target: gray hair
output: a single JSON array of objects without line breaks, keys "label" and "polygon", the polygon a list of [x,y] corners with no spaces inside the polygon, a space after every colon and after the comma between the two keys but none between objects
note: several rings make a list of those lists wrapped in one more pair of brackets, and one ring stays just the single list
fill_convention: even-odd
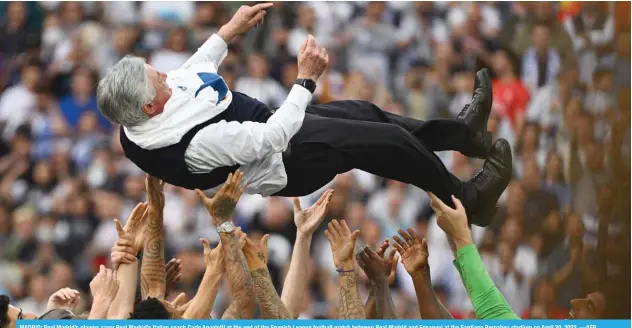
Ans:
[{"label": "gray hair", "polygon": [[133,56],[126,56],[110,69],[104,78],[102,78],[97,87],[97,99],[98,107],[104,117],[113,122],[128,127],[136,126],[148,120],[150,118],[143,112],[142,107],[147,104],[151,103],[156,93],[148,78],[145,66],[145,59]]}]

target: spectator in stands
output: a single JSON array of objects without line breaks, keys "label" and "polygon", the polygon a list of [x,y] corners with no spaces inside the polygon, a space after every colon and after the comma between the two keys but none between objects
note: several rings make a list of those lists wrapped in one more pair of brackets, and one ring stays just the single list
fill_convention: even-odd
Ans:
[{"label": "spectator in stands", "polygon": [[37,97],[36,93],[42,78],[42,72],[40,67],[37,63],[34,62],[25,64],[21,71],[21,75],[20,84],[11,87],[2,93],[0,100],[0,123],[3,128],[2,135],[3,140],[8,141],[13,137],[18,127],[27,122],[29,118],[35,111],[37,101]]},{"label": "spectator in stands", "polygon": [[162,49],[154,51],[151,56],[149,63],[160,71],[171,71],[180,68],[192,54],[190,51],[188,29],[181,27],[179,28],[175,28],[170,31],[164,43],[164,47]]},{"label": "spectator in stands", "polygon": [[285,91],[281,85],[276,81],[269,77],[269,69],[266,57],[260,53],[248,55],[247,66],[247,75],[238,79],[235,84],[235,90],[247,94],[256,99],[266,104],[272,108],[276,108],[280,106],[285,99],[286,95]]},{"label": "spectator in stands", "polygon": [[568,311],[564,311],[564,309],[557,306],[556,303],[556,299],[557,299],[554,285],[548,279],[541,279],[533,284],[533,295],[531,305],[521,316],[524,319],[566,319],[568,315]]},{"label": "spectator in stands", "polygon": [[521,78],[528,88],[531,94],[534,94],[543,86],[554,79],[559,73],[562,61],[559,52],[551,46],[550,41],[551,36],[550,27],[544,23],[533,24],[532,31],[532,45],[525,52],[522,58]]}]

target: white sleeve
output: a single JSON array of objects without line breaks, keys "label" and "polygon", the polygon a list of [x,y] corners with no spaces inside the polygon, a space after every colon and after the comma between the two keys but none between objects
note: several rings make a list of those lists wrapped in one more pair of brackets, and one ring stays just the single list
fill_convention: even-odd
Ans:
[{"label": "white sleeve", "polygon": [[208,172],[219,167],[236,165],[237,164],[244,165],[252,162],[286,150],[290,140],[302,126],[306,108],[313,95],[305,88],[295,85],[280,108],[268,119],[267,123],[249,122],[229,122],[223,121],[208,126],[198,132],[191,142],[185,154],[186,163],[191,171],[197,173]]},{"label": "white sleeve", "polygon": [[217,34],[213,34],[183,65],[180,69],[187,69],[194,65],[210,63],[214,65],[214,71],[217,71],[219,66],[226,56],[228,47],[227,43]]}]

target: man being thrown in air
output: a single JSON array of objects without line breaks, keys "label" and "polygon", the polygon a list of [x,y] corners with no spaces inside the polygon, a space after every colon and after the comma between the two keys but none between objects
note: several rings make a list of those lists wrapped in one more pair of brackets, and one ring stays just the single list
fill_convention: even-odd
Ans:
[{"label": "man being thrown in air", "polygon": [[[227,51],[227,43],[262,22],[271,2],[251,6],[242,6],[227,24],[207,40],[181,68],[165,74],[148,65],[140,58],[129,56],[118,62],[100,82],[97,90],[98,104],[103,115],[113,122],[121,125],[120,138],[126,157],[146,172],[171,184],[189,189],[212,189],[222,184],[228,174],[238,169],[244,172],[248,187],[245,193],[284,196],[303,196],[314,192],[328,183],[337,175],[353,169],[358,169],[386,178],[408,183],[435,194],[450,205],[453,194],[462,200],[473,224],[486,226],[495,213],[497,200],[508,184],[511,174],[511,151],[508,142],[501,138],[493,143],[486,128],[492,100],[491,85],[486,69],[477,73],[473,99],[455,119],[421,121],[388,113],[369,102],[346,100],[310,106],[317,81],[327,66],[328,54],[310,35],[301,47],[298,58],[298,74],[296,82],[283,104],[275,110],[244,94],[231,91],[217,71]],[[467,156],[486,159],[483,169],[471,181],[463,182],[449,172],[434,152],[454,149]]]}]

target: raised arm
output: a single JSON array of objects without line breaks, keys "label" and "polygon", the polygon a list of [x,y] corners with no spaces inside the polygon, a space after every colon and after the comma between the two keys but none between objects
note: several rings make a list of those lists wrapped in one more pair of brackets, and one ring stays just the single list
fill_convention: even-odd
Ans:
[{"label": "raised arm", "polygon": [[395,242],[394,246],[400,254],[402,258],[402,262],[406,270],[412,278],[418,302],[420,314],[422,319],[453,319],[452,315],[445,308],[436,295],[432,287],[428,262],[429,253],[427,244],[425,239],[420,240],[414,230],[409,228],[407,233],[401,229],[398,231],[402,238],[399,238],[396,234],[393,238]]},{"label": "raised arm", "polygon": [[166,290],[166,275],[164,250],[163,211],[165,203],[165,198],[163,190],[164,182],[151,176],[147,176],[145,181],[149,202],[148,214],[144,245],[143,257],[141,267],[141,292],[143,300],[152,297],[160,299],[164,299]]},{"label": "raised arm", "polygon": [[237,202],[245,189],[245,185],[241,185],[243,177],[243,172],[237,170],[234,174],[230,174],[227,180],[217,194],[211,199],[206,197],[200,190],[196,190],[196,192],[211,216],[218,230],[222,246],[221,248],[224,261],[224,265],[235,307],[230,317],[236,319],[247,319],[252,317],[253,310],[256,305],[253,288],[253,282],[243,254],[234,233],[235,226],[233,224],[231,218]]},{"label": "raised arm", "polygon": [[[137,286],[138,268],[138,262],[136,258],[128,259],[124,256],[115,256],[113,247],[112,263],[116,271],[119,288],[115,298],[107,312],[107,319],[127,319],[132,311],[134,304]],[[148,203],[140,203],[133,210],[124,227],[122,227],[118,219],[114,220],[117,231],[120,240],[126,240],[125,244],[130,245],[121,247],[130,247],[132,253],[139,253],[142,249],[145,237],[145,223],[147,215]],[[120,263],[115,262],[115,258],[121,261]]]},{"label": "raised arm", "polygon": [[270,3],[262,3],[252,6],[242,5],[228,23],[222,26],[217,33],[212,35],[185,63],[181,69],[188,69],[198,65],[205,66],[210,63],[214,66],[213,70],[216,71],[223,60],[226,56],[227,52],[227,43],[230,43],[235,37],[247,32],[259,24],[262,23],[266,13],[266,9],[270,8],[274,4]]},{"label": "raised arm", "polygon": [[477,319],[520,319],[512,310],[505,298],[495,285],[485,267],[473,242],[464,208],[459,200],[452,196],[456,209],[452,209],[441,201],[434,194],[430,193],[431,205],[437,216],[437,223],[455,245],[456,253],[455,265],[461,277],[473,306]]},{"label": "raised arm", "polygon": [[242,232],[238,231],[240,243],[244,240],[242,249],[253,280],[254,291],[261,313],[262,319],[291,319],[290,314],[277,293],[272,282],[267,265],[267,246],[268,234],[262,237],[260,245],[257,245]]},{"label": "raised arm", "polygon": [[223,255],[220,244],[215,248],[211,250],[209,241],[205,239],[201,239],[204,249],[204,255],[206,266],[205,272],[196,294],[190,302],[188,307],[183,315],[183,319],[208,319],[212,310],[219,287],[223,271]]},{"label": "raised arm", "polygon": [[340,298],[340,306],[339,315],[341,319],[365,319],[365,314],[357,283],[356,266],[355,259],[353,254],[357,237],[360,231],[357,230],[352,233],[344,220],[340,222],[336,220],[332,220],[329,224],[325,234],[330,244],[334,262],[338,273],[340,286],[339,292]]},{"label": "raised arm", "polygon": [[299,198],[293,198],[294,206],[294,221],[297,228],[297,233],[289,268],[284,283],[282,291],[281,298],[292,318],[296,319],[300,314],[299,308],[307,288],[310,259],[310,251],[313,234],[326,217],[329,202],[333,194],[333,190],[327,190],[315,204],[305,210],[301,209]]},{"label": "raised arm", "polygon": [[[216,168],[226,166],[242,165],[285,151],[291,138],[298,132],[302,125],[306,109],[312,98],[311,92],[302,86],[295,85],[280,108],[265,123],[253,122],[229,122],[223,121],[206,127],[198,132],[191,142],[185,154],[185,158],[188,166],[192,172],[207,172]],[[301,52],[298,58],[298,79],[310,79],[316,81],[326,68],[328,61],[328,56],[325,49],[317,46],[314,38],[310,35],[301,48]]]}]

